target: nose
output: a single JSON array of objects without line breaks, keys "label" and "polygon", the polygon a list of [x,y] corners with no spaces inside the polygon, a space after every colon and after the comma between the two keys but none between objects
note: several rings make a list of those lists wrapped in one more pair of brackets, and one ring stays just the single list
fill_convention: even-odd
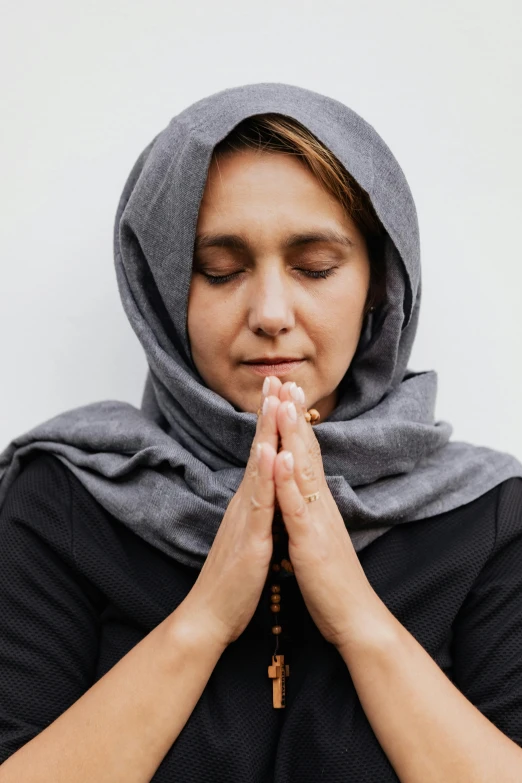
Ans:
[{"label": "nose", "polygon": [[268,269],[260,270],[251,278],[248,294],[248,322],[250,330],[257,334],[264,333],[270,336],[275,336],[281,332],[289,331],[294,327],[295,323],[293,296],[291,282],[286,276],[286,272],[276,265],[271,265]]}]

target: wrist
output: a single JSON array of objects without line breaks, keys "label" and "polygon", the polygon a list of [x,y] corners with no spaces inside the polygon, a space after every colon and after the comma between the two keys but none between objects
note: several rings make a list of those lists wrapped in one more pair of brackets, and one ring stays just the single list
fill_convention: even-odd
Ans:
[{"label": "wrist", "polygon": [[178,649],[181,648],[191,655],[202,652],[211,659],[217,661],[227,647],[226,641],[218,635],[206,618],[204,612],[199,612],[184,601],[165,619],[165,630],[169,644],[175,645]]},{"label": "wrist", "polygon": [[394,649],[398,639],[400,624],[377,594],[373,592],[371,599],[365,605],[364,611],[350,617],[345,626],[345,630],[340,634],[335,646],[347,664],[355,656],[378,650]]}]

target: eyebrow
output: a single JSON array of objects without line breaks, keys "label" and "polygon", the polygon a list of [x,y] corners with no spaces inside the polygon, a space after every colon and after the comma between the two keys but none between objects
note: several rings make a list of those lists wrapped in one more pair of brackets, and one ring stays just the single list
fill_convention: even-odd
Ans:
[{"label": "eyebrow", "polygon": [[[318,231],[310,231],[303,233],[293,233],[287,236],[282,245],[286,249],[315,243],[324,242],[334,243],[349,247],[355,247],[354,241],[346,235],[333,229],[327,229]],[[215,233],[217,234],[204,233],[196,236],[194,249],[199,250],[210,247],[228,247],[240,250],[249,250],[250,246],[247,240],[237,234]]]}]

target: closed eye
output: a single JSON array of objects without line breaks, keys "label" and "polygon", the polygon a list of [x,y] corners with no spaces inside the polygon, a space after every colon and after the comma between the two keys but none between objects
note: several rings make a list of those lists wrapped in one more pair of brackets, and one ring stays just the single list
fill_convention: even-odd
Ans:
[{"label": "closed eye", "polygon": [[311,270],[299,270],[306,275],[315,279],[320,278],[325,278],[329,276],[335,272],[336,267],[332,267],[327,269],[315,271]]},{"label": "closed eye", "polygon": [[[333,274],[338,267],[332,267],[324,270],[307,270],[296,268],[295,269],[311,279],[324,279]],[[228,275],[222,276],[211,275],[207,273],[201,272],[210,285],[222,284],[230,281],[237,277],[241,272],[232,273]]]}]

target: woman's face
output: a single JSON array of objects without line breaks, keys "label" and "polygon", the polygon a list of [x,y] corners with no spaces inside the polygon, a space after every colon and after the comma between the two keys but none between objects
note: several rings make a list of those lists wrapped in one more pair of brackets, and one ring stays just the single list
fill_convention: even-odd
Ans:
[{"label": "woman's face", "polygon": [[[194,363],[207,385],[241,411],[257,412],[264,376],[278,374],[282,383],[293,380],[304,389],[307,406],[317,408],[323,421],[336,407],[336,388],[347,371],[358,344],[370,279],[370,264],[364,237],[337,201],[296,158],[287,154],[247,150],[228,154],[211,164],[198,216],[193,269],[188,306],[188,331]],[[294,358],[301,362],[277,369],[256,367],[248,362],[268,357]],[[329,269],[325,278],[314,273]],[[222,281],[208,278],[230,276]]]}]

